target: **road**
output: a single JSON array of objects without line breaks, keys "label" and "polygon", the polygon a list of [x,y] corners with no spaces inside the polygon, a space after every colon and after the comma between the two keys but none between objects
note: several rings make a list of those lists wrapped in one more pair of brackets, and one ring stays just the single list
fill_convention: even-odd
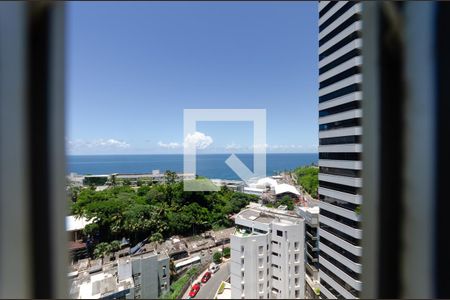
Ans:
[{"label": "road", "polygon": [[[214,273],[208,282],[204,284],[201,284],[201,287],[198,293],[194,298],[197,299],[214,299],[215,294],[220,285],[221,282],[227,279],[230,275],[230,263],[229,261],[222,264],[219,270],[215,273]],[[197,282],[200,282],[202,275],[203,277],[204,272],[199,276]],[[190,290],[188,289],[187,293],[183,299],[186,299]]]}]

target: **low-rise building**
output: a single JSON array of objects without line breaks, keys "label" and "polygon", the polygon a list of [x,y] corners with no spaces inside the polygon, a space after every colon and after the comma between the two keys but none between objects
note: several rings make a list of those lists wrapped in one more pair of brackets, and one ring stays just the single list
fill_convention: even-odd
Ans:
[{"label": "low-rise building", "polygon": [[304,254],[303,250],[304,244],[304,220],[293,212],[266,208],[253,203],[249,208],[243,210],[235,217],[236,231],[231,237],[231,293],[233,299],[264,299],[271,298],[280,299],[293,298],[300,299],[304,298]]},{"label": "low-rise building", "polygon": [[86,257],[87,255],[86,242],[85,244],[83,231],[86,225],[91,224],[93,220],[88,220],[85,218],[72,215],[70,216],[66,216],[65,221],[66,227],[66,231],[69,236],[68,246],[69,252],[71,259],[76,260]]},{"label": "low-rise building", "polygon": [[306,282],[305,289],[305,296],[309,299],[318,299],[318,291],[320,290],[319,273],[319,237],[318,233],[320,208],[317,205],[312,207],[297,207],[296,210],[299,215],[305,220],[305,271],[306,269],[305,278]]},{"label": "low-rise building", "polygon": [[169,257],[164,254],[158,254],[155,252],[148,252],[137,255],[122,257],[115,261],[102,265],[101,260],[84,260],[79,262],[68,275],[71,283],[70,293],[70,297],[76,299],[155,299],[159,297],[170,289]]},{"label": "low-rise building", "polygon": [[215,179],[211,179],[211,182],[216,186],[220,187],[225,186],[234,191],[239,192],[243,192],[244,188],[244,182],[239,180],[233,180]]}]

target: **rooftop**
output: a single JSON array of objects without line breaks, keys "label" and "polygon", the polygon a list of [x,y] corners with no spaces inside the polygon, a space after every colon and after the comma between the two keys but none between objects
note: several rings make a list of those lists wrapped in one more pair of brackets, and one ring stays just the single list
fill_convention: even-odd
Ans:
[{"label": "rooftop", "polygon": [[283,183],[275,186],[275,194],[277,195],[285,193],[290,193],[294,194],[298,196],[300,196],[300,194],[297,189],[293,186],[288,184]]},{"label": "rooftop", "polygon": [[111,263],[111,266],[99,269],[102,271],[92,272],[86,271],[78,272],[78,276],[71,281],[70,294],[70,298],[85,299],[98,299],[133,287],[134,285],[133,280],[131,276],[123,279],[119,281],[119,278],[117,274],[117,269]]},{"label": "rooftop", "polygon": [[87,219],[83,217],[79,217],[72,215],[70,216],[66,216],[65,222],[66,224],[66,231],[76,231],[84,229],[86,225],[92,223],[92,220],[87,220]]},{"label": "rooftop", "polygon": [[251,221],[256,221],[262,223],[269,224],[275,219],[273,216],[267,215],[260,211],[251,208],[241,211],[237,216],[237,218],[242,219],[250,220]]}]

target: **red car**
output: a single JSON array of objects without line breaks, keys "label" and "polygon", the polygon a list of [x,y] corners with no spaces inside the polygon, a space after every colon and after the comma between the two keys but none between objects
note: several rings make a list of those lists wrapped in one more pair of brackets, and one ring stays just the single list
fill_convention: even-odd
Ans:
[{"label": "red car", "polygon": [[202,283],[206,283],[211,277],[211,272],[206,272],[202,278],[201,281]]},{"label": "red car", "polygon": [[194,298],[200,289],[200,284],[197,283],[193,285],[190,292],[189,293],[189,297],[193,298],[193,296]]}]

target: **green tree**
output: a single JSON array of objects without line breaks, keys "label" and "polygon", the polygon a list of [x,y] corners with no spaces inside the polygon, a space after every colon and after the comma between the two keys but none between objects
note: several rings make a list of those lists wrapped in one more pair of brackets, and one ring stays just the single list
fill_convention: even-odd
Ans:
[{"label": "green tree", "polygon": [[227,258],[231,257],[230,256],[231,251],[229,247],[225,247],[223,251],[223,257]]},{"label": "green tree", "polygon": [[215,252],[213,255],[213,262],[217,264],[220,264],[222,260],[222,254],[219,252]]},{"label": "green tree", "polygon": [[315,166],[303,166],[305,167],[300,167],[295,170],[295,173],[297,177],[298,184],[302,186],[313,198],[317,198],[318,194],[318,174],[319,168]]},{"label": "green tree", "polygon": [[111,252],[111,248],[110,244],[106,243],[107,242],[103,242],[96,245],[94,252],[94,257],[97,258],[102,258],[104,257]]},{"label": "green tree", "polygon": [[280,205],[286,205],[288,210],[293,210],[294,208],[294,202],[292,198],[290,196],[286,195],[284,196],[283,196],[277,204]]},{"label": "green tree", "polygon": [[160,232],[157,232],[155,233],[150,236],[150,241],[159,244],[164,241],[164,237],[163,236]]},{"label": "green tree", "polygon": [[176,182],[178,176],[177,176],[176,172],[175,172],[168,170],[167,170],[164,175],[165,183],[170,184],[172,184]]},{"label": "green tree", "polygon": [[115,252],[120,250],[121,246],[121,242],[119,240],[115,240],[110,243],[110,248],[111,252]]}]

